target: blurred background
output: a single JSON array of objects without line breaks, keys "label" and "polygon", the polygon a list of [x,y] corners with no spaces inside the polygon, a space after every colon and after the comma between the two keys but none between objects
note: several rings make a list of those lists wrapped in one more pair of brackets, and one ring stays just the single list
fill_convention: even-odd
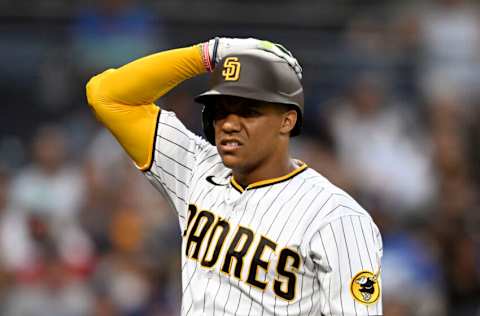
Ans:
[{"label": "blurred background", "polygon": [[[480,61],[480,3],[461,0],[405,1],[344,0],[330,1],[169,0],[157,1],[109,0],[87,1],[57,0],[0,0],[0,89],[2,101],[0,120],[0,314],[9,316],[146,315],[178,315],[180,301],[180,232],[173,211],[128,160],[110,135],[96,122],[86,103],[84,87],[89,76],[159,50],[191,45],[217,36],[256,37],[282,43],[293,52],[304,68],[304,84],[306,95],[306,121],[303,136],[294,140],[293,156],[300,158],[350,193],[371,213],[382,232],[384,242],[383,293],[385,316],[480,315]],[[192,97],[206,88],[207,77],[190,80],[159,101],[160,106],[175,110],[188,127],[201,134],[200,107],[192,102]]]}]

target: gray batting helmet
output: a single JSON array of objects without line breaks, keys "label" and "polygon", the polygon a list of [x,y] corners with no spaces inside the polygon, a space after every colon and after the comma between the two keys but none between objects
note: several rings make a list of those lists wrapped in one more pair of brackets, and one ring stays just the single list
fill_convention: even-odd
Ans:
[{"label": "gray batting helmet", "polygon": [[211,89],[197,96],[195,101],[204,105],[202,115],[203,127],[206,138],[210,143],[215,144],[212,109],[208,105],[213,103],[218,96],[232,96],[245,98],[255,100],[288,105],[292,106],[297,112],[297,121],[295,126],[291,133],[291,137],[300,134],[302,123],[304,104],[303,88],[301,83],[295,72],[286,61],[271,53],[259,50],[249,50],[241,53],[225,56],[217,65],[211,76],[210,85]]}]

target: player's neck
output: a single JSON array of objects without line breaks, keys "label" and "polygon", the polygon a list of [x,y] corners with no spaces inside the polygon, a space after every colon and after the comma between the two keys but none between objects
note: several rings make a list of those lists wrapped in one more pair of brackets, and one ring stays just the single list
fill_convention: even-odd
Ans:
[{"label": "player's neck", "polygon": [[274,159],[265,163],[258,167],[253,170],[246,172],[237,171],[233,170],[233,176],[238,184],[245,188],[249,185],[260,181],[272,179],[284,176],[288,174],[297,168],[297,167],[290,157],[288,155],[283,157],[280,159]]}]

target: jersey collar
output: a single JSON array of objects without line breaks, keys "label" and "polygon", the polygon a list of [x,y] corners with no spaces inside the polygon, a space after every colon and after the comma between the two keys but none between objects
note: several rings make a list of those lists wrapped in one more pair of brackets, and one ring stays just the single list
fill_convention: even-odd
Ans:
[{"label": "jersey collar", "polygon": [[299,167],[287,174],[283,176],[278,177],[259,181],[249,184],[245,189],[239,184],[236,181],[232,175],[230,182],[233,187],[238,191],[242,193],[247,190],[257,188],[263,187],[275,184],[286,181],[292,178],[307,169],[308,165],[302,161],[298,160],[294,160],[299,164]]}]

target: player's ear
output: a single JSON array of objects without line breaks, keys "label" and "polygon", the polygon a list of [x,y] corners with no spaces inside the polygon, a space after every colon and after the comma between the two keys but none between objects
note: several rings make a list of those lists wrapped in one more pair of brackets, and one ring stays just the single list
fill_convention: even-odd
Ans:
[{"label": "player's ear", "polygon": [[281,135],[282,134],[289,134],[293,129],[294,128],[297,121],[297,111],[293,109],[288,109],[287,111],[283,113],[282,118],[282,122],[280,130]]}]

